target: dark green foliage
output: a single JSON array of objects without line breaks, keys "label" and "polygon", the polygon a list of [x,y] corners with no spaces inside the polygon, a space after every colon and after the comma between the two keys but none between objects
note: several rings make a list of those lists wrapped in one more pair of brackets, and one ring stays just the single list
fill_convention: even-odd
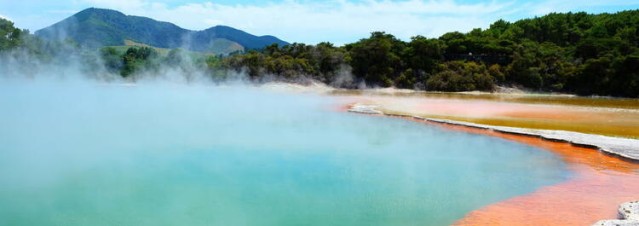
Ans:
[{"label": "dark green foliage", "polygon": [[324,42],[318,44],[314,49],[312,56],[317,66],[317,74],[318,80],[328,83],[332,82],[338,74],[340,70],[345,63],[345,51],[342,49],[334,47],[332,43]]},{"label": "dark green foliage", "polygon": [[215,81],[222,81],[229,78],[229,76],[227,72],[223,70],[222,69],[222,58],[219,56],[207,56],[204,62],[205,63],[205,67],[211,76],[211,78]]},{"label": "dark green foliage", "polygon": [[122,57],[117,51],[117,50],[111,47],[107,47],[100,50],[101,56],[102,59],[105,67],[109,72],[115,73],[120,71],[123,65],[123,62]]},{"label": "dark green foliage", "polygon": [[242,72],[242,70],[246,70],[245,72],[252,78],[256,78],[265,75],[262,73],[266,70],[262,67],[266,64],[264,63],[265,59],[265,56],[255,51],[249,51],[248,53],[235,55],[227,59],[226,60],[225,65],[230,68],[234,69],[238,72]]},{"label": "dark green foliage", "polygon": [[159,70],[173,70],[180,73],[188,80],[192,78],[199,72],[207,72],[213,80],[218,81],[226,78],[226,73],[222,70],[222,57],[215,55],[204,55],[180,49],[172,49],[162,56],[156,49],[149,47],[130,47],[123,50],[112,47],[105,47],[100,50],[100,59],[107,71],[114,74],[118,74],[125,78],[131,77],[135,79],[135,75],[146,73],[150,75],[158,74]]},{"label": "dark green foliage", "polygon": [[345,54],[343,49],[335,47],[329,43],[321,43],[315,46],[294,43],[283,47],[276,44],[268,46],[261,52],[255,51],[250,51],[245,54],[239,54],[230,56],[224,59],[220,65],[224,69],[230,69],[239,72],[245,71],[251,79],[259,79],[268,75],[275,76],[273,79],[280,79],[288,81],[295,81],[300,82],[307,79],[312,79],[330,84],[345,63]]},{"label": "dark green foliage", "polygon": [[639,97],[639,51],[637,53],[617,59],[616,66],[617,70],[616,75],[610,82],[611,94],[617,96],[635,97]]},{"label": "dark green foliage", "polygon": [[638,50],[639,11],[635,10],[609,14],[592,15],[584,13],[554,13],[538,18],[526,19],[511,23],[501,20],[497,21],[484,31],[477,29],[465,34],[454,32],[443,35],[440,39],[445,42],[446,48],[444,55],[447,60],[464,60],[481,62],[490,65],[489,73],[499,84],[516,85],[535,90],[566,92],[574,92],[585,95],[605,95],[637,97],[636,74],[632,67],[633,56]]},{"label": "dark green foliage", "polygon": [[465,78],[461,75],[456,72],[452,71],[443,71],[436,74],[427,80],[426,86],[428,90],[441,91],[464,91],[471,90],[474,88],[470,82],[469,78]]},{"label": "dark green foliage", "polygon": [[113,10],[89,8],[51,26],[37,31],[35,34],[47,40],[56,40],[71,39],[84,46],[95,48],[105,46],[115,46],[124,45],[125,39],[133,40],[154,46],[166,48],[170,48],[182,43],[181,38],[188,33],[188,31],[170,23],[156,21],[148,18],[123,15],[123,13]]},{"label": "dark green foliage", "polygon": [[217,26],[201,31],[190,31],[177,26],[171,23],[158,21],[146,17],[128,16],[114,10],[89,8],[51,26],[37,31],[36,35],[46,40],[60,40],[71,39],[83,46],[94,48],[98,48],[106,46],[123,46],[125,39],[161,48],[176,48],[185,47],[190,50],[206,52],[211,50],[215,44],[212,40],[220,39],[229,40],[228,44],[236,43],[247,49],[259,49],[274,43],[285,46],[287,43],[273,36],[256,36],[227,26]]},{"label": "dark green foliage", "polygon": [[355,83],[362,80],[369,86],[409,88],[445,91],[493,90],[495,85],[511,85],[539,91],[572,92],[584,95],[607,95],[631,97],[638,97],[639,35],[639,10],[619,12],[615,14],[553,13],[542,17],[522,20],[512,23],[500,19],[485,30],[475,29],[467,33],[453,32],[447,33],[435,40],[419,36],[413,37],[410,42],[404,42],[384,32],[375,32],[369,37],[339,48],[324,44],[313,46],[294,44],[288,47],[269,46],[262,51],[233,56],[222,65],[233,68],[245,68],[253,78],[269,74],[290,78],[306,75],[323,82],[330,82],[345,62],[351,68]]},{"label": "dark green foliage", "polygon": [[136,71],[153,69],[158,67],[156,60],[158,56],[157,52],[153,49],[149,47],[134,47],[128,49],[122,58],[122,69],[120,73],[123,77],[127,77],[135,73]]},{"label": "dark green foliage", "polygon": [[537,49],[536,43],[532,42],[528,42],[523,45],[519,46],[518,50],[513,54],[513,58],[512,63],[508,65],[507,70],[507,80],[513,83],[522,85],[526,87],[536,89],[540,89],[543,83],[540,73],[538,58],[536,57]]},{"label": "dark green foliage", "polygon": [[442,41],[434,39],[428,39],[422,36],[417,36],[412,38],[407,47],[405,51],[406,51],[407,64],[408,68],[412,69],[410,73],[406,73],[410,75],[415,73],[420,74],[432,73],[435,69],[438,63],[443,60],[444,47],[445,45]]},{"label": "dark green foliage", "polygon": [[611,58],[611,56],[604,56],[599,58],[587,60],[584,64],[580,65],[579,72],[571,81],[571,91],[584,95],[607,95],[631,97],[639,97],[639,54],[633,54],[633,55]]},{"label": "dark green foliage", "polygon": [[[209,55],[193,60],[184,50],[173,49],[164,57],[158,56],[154,49],[145,47],[130,48],[123,53],[111,48],[102,48],[99,54],[106,68],[127,77],[141,72],[158,70],[160,64],[190,73],[203,68],[216,80],[227,79],[230,71],[244,72],[254,81],[277,80],[303,82],[314,80],[341,87],[354,88],[363,82],[370,87],[393,87],[439,91],[467,91],[474,90],[491,91],[498,85],[515,86],[537,91],[566,92],[588,95],[604,95],[630,97],[639,97],[639,9],[612,14],[554,13],[545,16],[511,22],[498,20],[485,30],[475,29],[467,33],[453,32],[447,33],[436,39],[417,36],[406,42],[383,32],[373,32],[370,37],[339,47],[326,43],[307,45],[298,43],[283,45],[271,37],[253,37],[228,27],[220,27],[203,31],[201,36],[195,36],[197,48],[206,48],[206,44],[200,44],[213,34],[223,38],[244,37],[234,40],[246,46],[257,42],[261,48],[244,52],[236,52],[226,55]],[[59,42],[43,42],[24,31],[15,28],[10,21],[0,20],[0,51],[15,48],[27,50],[42,59],[65,61],[64,57],[54,54],[70,52],[86,44],[75,40],[122,41],[122,31],[134,30],[140,39],[151,40],[146,44],[165,43],[156,45],[162,47],[178,41],[169,38],[174,32],[175,25],[157,22],[149,19],[122,15],[114,11],[91,9],[77,14],[78,29],[87,29]],[[166,31],[167,36],[150,35],[159,30]],[[41,36],[54,35],[53,30],[43,30]],[[55,26],[74,25],[66,20]],[[125,25],[134,20],[136,25]]]},{"label": "dark green foliage", "polygon": [[370,38],[361,40],[358,42],[351,44],[349,52],[351,59],[350,63],[353,73],[357,77],[362,78],[368,85],[388,87],[393,85],[393,81],[401,73],[403,68],[401,55],[405,47],[405,43],[397,39],[392,35],[381,32],[373,32]]},{"label": "dark green foliage", "polygon": [[485,65],[472,62],[452,61],[441,65],[440,72],[429,78],[426,83],[427,90],[448,91],[454,91],[452,92],[477,90],[486,91],[492,91],[494,88],[494,83],[495,79],[491,76],[485,66]]},{"label": "dark green foliage", "polygon": [[409,69],[403,72],[395,79],[394,84],[397,88],[414,89],[416,85],[417,81],[417,76],[414,75],[414,71],[411,69]]},{"label": "dark green foliage", "polygon": [[[14,51],[21,54],[13,55],[19,59],[23,57],[34,57],[30,59],[20,59],[23,60],[32,60],[36,59],[46,62],[58,61],[62,62],[66,61],[69,56],[76,52],[74,49],[75,47],[72,42],[65,40],[58,42],[45,42],[31,34],[28,30],[24,30],[14,27],[13,22],[0,18],[0,52]],[[28,64],[35,64],[35,62],[25,62]],[[53,57],[59,53],[64,53],[59,56]]]},{"label": "dark green foliage", "polygon": [[12,49],[17,47],[22,44],[22,35],[23,31],[17,28],[15,28],[13,22],[0,18],[0,51]]},{"label": "dark green foliage", "polygon": [[185,51],[181,49],[174,49],[170,50],[166,58],[165,62],[170,66],[179,66],[185,63],[188,59],[184,59],[186,58]]},{"label": "dark green foliage", "polygon": [[499,64],[492,64],[488,69],[488,74],[492,77],[494,78],[497,83],[504,83],[506,78],[502,68]]}]

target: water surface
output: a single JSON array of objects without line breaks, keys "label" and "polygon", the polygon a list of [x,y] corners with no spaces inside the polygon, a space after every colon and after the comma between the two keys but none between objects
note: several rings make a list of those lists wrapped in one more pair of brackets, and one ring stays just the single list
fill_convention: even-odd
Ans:
[{"label": "water surface", "polygon": [[0,83],[0,221],[0,225],[443,225],[452,223],[474,209],[512,197],[529,193],[541,187],[564,181],[571,177],[562,161],[550,152],[498,138],[451,131],[392,118],[371,117],[331,111],[335,97],[278,93],[242,86],[206,86],[163,84],[145,84],[130,86],[108,84],[30,81]]}]

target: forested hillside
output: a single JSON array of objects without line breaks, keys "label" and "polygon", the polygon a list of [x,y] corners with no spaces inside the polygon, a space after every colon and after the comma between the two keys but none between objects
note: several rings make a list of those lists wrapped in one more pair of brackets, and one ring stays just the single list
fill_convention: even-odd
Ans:
[{"label": "forested hillside", "polygon": [[[166,56],[159,56],[153,48],[135,47],[125,52],[119,52],[107,47],[100,50],[99,55],[109,70],[122,76],[134,78],[140,71],[154,70],[161,65],[183,65],[184,61],[195,64],[195,68],[202,69],[214,79],[223,79],[233,72],[246,73],[251,80],[260,81],[266,78],[287,81],[301,81],[316,80],[335,86],[348,88],[369,87],[393,87],[435,91],[469,91],[473,90],[492,91],[497,85],[518,87],[534,91],[574,93],[582,95],[596,95],[630,97],[639,97],[639,9],[610,14],[554,13],[541,17],[510,22],[502,20],[494,22],[487,30],[475,29],[467,33],[453,32],[447,33],[438,38],[414,37],[409,41],[403,41],[383,32],[373,32],[370,37],[339,47],[329,43],[310,45],[298,43],[283,46],[274,44],[261,49],[226,56],[210,55],[189,59],[183,50],[175,49]],[[39,40],[14,27],[9,21],[2,20],[0,24],[0,51],[16,47],[25,48],[33,52],[47,53],[54,52],[56,44]]]},{"label": "forested hillside", "polygon": [[289,44],[273,36],[256,36],[243,31],[226,26],[217,26],[201,31],[193,31],[182,28],[172,23],[159,21],[150,18],[135,16],[129,16],[114,10],[94,8],[87,8],[51,26],[38,30],[35,34],[41,38],[50,41],[60,41],[71,40],[81,46],[96,48],[108,46],[122,46],[129,40],[160,48],[183,48],[195,51],[219,54],[229,54],[225,50],[228,45],[238,45],[245,49],[260,49],[273,43],[284,45]]},{"label": "forested hillside", "polygon": [[251,52],[226,59],[228,66],[235,69],[246,68],[251,76],[274,74],[288,78],[299,74],[308,75],[320,81],[331,82],[340,71],[340,63],[349,66],[355,78],[354,83],[362,81],[371,86],[410,88],[443,91],[492,90],[496,84],[521,87],[537,91],[569,92],[584,95],[606,95],[632,97],[639,97],[639,11],[633,10],[613,14],[553,13],[542,17],[520,20],[513,23],[502,20],[496,21],[487,30],[475,29],[467,33],[453,32],[447,33],[438,38],[414,37],[407,43],[383,32],[374,32],[370,37],[338,48],[326,43],[313,46],[294,44],[285,47],[271,46],[260,52]]}]

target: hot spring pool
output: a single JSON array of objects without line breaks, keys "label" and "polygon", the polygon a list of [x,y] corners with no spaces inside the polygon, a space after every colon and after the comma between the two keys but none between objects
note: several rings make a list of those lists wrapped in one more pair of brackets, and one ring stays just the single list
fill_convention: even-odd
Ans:
[{"label": "hot spring pool", "polygon": [[462,133],[393,118],[372,117],[332,111],[337,97],[279,93],[243,86],[210,86],[151,84],[132,86],[85,83],[32,82],[5,82],[0,87],[0,225],[444,225],[452,223],[470,211],[491,203],[531,192],[541,187],[566,180],[570,175],[559,157],[543,150],[492,137]]}]

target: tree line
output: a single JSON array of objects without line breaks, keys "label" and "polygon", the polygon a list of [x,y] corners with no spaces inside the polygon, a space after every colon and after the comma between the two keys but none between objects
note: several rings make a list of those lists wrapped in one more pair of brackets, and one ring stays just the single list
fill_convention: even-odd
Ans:
[{"label": "tree line", "polygon": [[582,95],[600,95],[630,97],[639,97],[639,9],[611,14],[563,13],[552,13],[545,16],[511,22],[499,20],[490,25],[488,29],[475,29],[467,33],[449,32],[437,38],[415,36],[409,41],[403,41],[383,32],[373,32],[370,37],[339,47],[326,43],[315,45],[293,44],[281,47],[274,45],[259,51],[254,51],[226,58],[228,69],[247,70],[253,78],[271,74],[287,78],[303,75],[329,83],[343,70],[349,70],[355,76],[351,84],[339,84],[348,87],[357,87],[358,83],[364,82],[367,86],[408,88],[421,90],[448,91],[494,90],[496,85],[520,87],[534,91],[574,93]]},{"label": "tree line", "polygon": [[[101,62],[109,70],[124,77],[134,77],[142,71],[157,70],[160,65],[178,67],[184,70],[202,70],[214,79],[224,79],[231,73],[246,73],[251,80],[258,81],[269,79],[298,82],[313,80],[343,88],[374,87],[393,87],[434,91],[493,91],[498,86],[513,86],[535,91],[575,93],[581,95],[597,95],[631,97],[639,97],[639,9],[611,14],[563,13],[552,13],[545,16],[511,22],[498,20],[485,29],[475,29],[467,33],[449,32],[437,38],[416,36],[405,42],[385,32],[374,32],[367,38],[340,47],[327,42],[314,45],[295,43],[285,46],[271,45],[262,49],[222,56],[189,53],[176,48],[163,55],[151,47],[132,47],[125,51],[118,51],[110,46],[100,49]],[[26,31],[15,28],[11,22],[0,19],[0,52],[13,48],[24,48],[44,56],[61,48],[56,45],[38,40]],[[186,68],[185,62],[195,66]]]}]

